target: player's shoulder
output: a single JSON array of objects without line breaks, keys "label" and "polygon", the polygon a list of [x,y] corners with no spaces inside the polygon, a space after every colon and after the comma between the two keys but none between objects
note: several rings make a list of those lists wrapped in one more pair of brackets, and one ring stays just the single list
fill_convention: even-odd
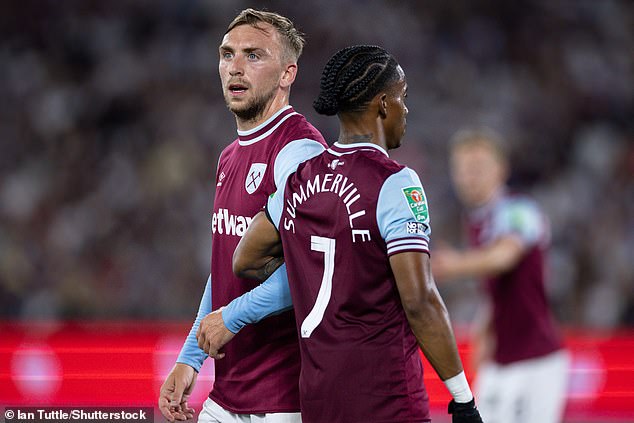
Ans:
[{"label": "player's shoulder", "polygon": [[236,138],[228,145],[222,150],[219,156],[219,162],[226,160],[236,153],[235,152],[239,149],[239,138]]},{"label": "player's shoulder", "polygon": [[496,205],[497,213],[517,213],[521,212],[526,213],[541,213],[539,205],[532,197],[524,193],[510,191],[502,194]]},{"label": "player's shoulder", "polygon": [[396,170],[388,175],[383,182],[380,196],[388,198],[396,193],[400,196],[402,193],[407,198],[411,198],[417,202],[424,201],[426,202],[424,188],[417,173],[412,169],[406,166],[400,165],[400,169],[395,167],[391,170]]},{"label": "player's shoulder", "polygon": [[537,202],[531,197],[525,194],[512,192],[510,193],[504,193],[496,204],[493,211],[493,219],[501,224],[516,228],[538,228],[544,226],[546,219]]},{"label": "player's shoulder", "polygon": [[400,172],[407,168],[406,166],[389,157],[388,155],[378,150],[364,150],[359,156],[358,160],[365,163],[384,179],[388,178],[392,175]]},{"label": "player's shoulder", "polygon": [[293,141],[298,140],[307,139],[316,141],[326,146],[325,140],[320,132],[299,112],[294,112],[289,116],[280,129],[278,139],[283,145]]},{"label": "player's shoulder", "polygon": [[391,158],[392,157],[387,157],[379,157],[378,160],[380,164],[386,179],[388,178],[393,179],[398,179],[404,182],[409,180],[420,183],[418,176],[415,171]]},{"label": "player's shoulder", "polygon": [[520,235],[525,242],[531,245],[537,241],[548,242],[549,234],[549,221],[547,217],[541,210],[537,202],[531,197],[525,194],[513,193],[505,193],[496,204],[493,213],[493,224],[501,234],[509,231]]}]

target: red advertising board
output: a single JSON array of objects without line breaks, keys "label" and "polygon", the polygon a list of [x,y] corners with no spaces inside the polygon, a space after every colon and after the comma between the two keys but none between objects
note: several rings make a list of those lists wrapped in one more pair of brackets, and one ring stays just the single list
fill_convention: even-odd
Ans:
[{"label": "red advertising board", "polygon": [[[0,406],[154,406],[161,383],[173,364],[190,324],[182,323],[141,322],[4,322],[0,323]],[[565,341],[571,352],[571,364],[565,422],[634,422],[634,332],[606,333],[599,334],[581,331],[568,331]],[[445,417],[443,411],[449,399],[449,394],[428,364],[425,378],[434,411],[441,423]],[[209,359],[198,378],[198,386],[190,403],[199,408],[213,382],[213,362]],[[460,351],[465,363],[469,362],[470,349],[465,342],[460,342]]]}]

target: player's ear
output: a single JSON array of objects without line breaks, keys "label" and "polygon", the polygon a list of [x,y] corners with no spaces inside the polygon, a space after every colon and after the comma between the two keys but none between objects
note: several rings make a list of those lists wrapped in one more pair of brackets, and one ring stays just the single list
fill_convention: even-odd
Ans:
[{"label": "player's ear", "polygon": [[291,63],[286,65],[283,71],[282,76],[280,82],[280,87],[285,88],[290,87],[294,81],[296,77],[297,71],[297,63]]},{"label": "player's ear", "polygon": [[384,119],[387,117],[387,107],[388,109],[387,100],[387,95],[386,93],[382,93],[378,95],[378,111],[381,118]]}]

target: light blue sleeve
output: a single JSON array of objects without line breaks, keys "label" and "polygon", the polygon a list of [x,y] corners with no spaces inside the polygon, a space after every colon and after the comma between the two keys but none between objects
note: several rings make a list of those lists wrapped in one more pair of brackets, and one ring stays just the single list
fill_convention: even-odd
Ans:
[{"label": "light blue sleeve", "polygon": [[526,197],[512,197],[502,200],[496,207],[494,214],[492,234],[495,239],[499,238],[505,235],[514,235],[518,237],[527,248],[535,245],[541,241],[548,238],[549,230],[547,219],[542,214],[534,201]]},{"label": "light blue sleeve", "polygon": [[285,186],[286,180],[289,175],[297,170],[299,164],[322,153],[326,149],[323,145],[317,141],[309,139],[299,139],[288,143],[284,148],[282,148],[276,157],[274,165],[274,176],[275,186],[279,189]]},{"label": "light blue sleeve", "polygon": [[431,231],[428,203],[422,184],[416,172],[408,168],[404,168],[386,179],[380,191],[377,203],[377,223],[381,234],[387,245],[387,254],[391,255],[400,252],[413,251],[429,252],[429,243]]},{"label": "light blue sleeve", "polygon": [[235,299],[226,307],[222,311],[222,315],[226,326],[231,332],[236,333],[246,325],[256,323],[265,318],[283,312],[292,308],[292,303],[285,264],[279,268],[264,282],[252,290]]},{"label": "light blue sleeve", "polygon": [[282,188],[269,196],[268,201],[266,207],[266,212],[269,218],[276,228],[279,230],[279,226],[284,205],[283,202],[284,194],[283,196],[284,188]]},{"label": "light blue sleeve", "polygon": [[[265,281],[257,287],[230,302],[221,312],[226,326],[231,332],[236,333],[246,325],[258,322],[266,317],[280,313],[292,308],[292,304],[286,271],[286,265],[282,265]],[[325,148],[321,143],[310,139],[299,139],[288,143],[277,155],[274,165],[274,178],[276,187],[280,194],[271,194],[267,208],[270,218],[272,211],[276,216],[278,225],[281,214],[283,198],[282,193],[288,176],[296,171],[299,164],[323,152]],[[277,205],[276,209],[269,208],[272,202]]]},{"label": "light blue sleeve", "polygon": [[181,350],[176,362],[186,364],[192,367],[199,373],[204,361],[208,356],[203,350],[199,348],[196,335],[201,320],[211,312],[212,305],[211,294],[211,274],[207,281],[196,318]]}]

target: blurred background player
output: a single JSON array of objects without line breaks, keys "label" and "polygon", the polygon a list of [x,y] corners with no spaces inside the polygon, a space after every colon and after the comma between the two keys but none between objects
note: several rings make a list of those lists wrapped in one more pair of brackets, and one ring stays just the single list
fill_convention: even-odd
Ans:
[{"label": "blurred background player", "polygon": [[458,198],[467,209],[466,220],[470,248],[464,250],[442,247],[434,249],[432,259],[434,277],[440,281],[465,278],[481,278],[489,301],[481,313],[476,334],[476,362],[480,364],[476,388],[483,418],[489,423],[514,422],[526,422],[555,423],[561,420],[564,406],[568,357],[562,348],[562,342],[550,311],[544,285],[545,255],[550,233],[547,220],[535,202],[525,196],[510,194],[505,184],[510,170],[498,135],[487,128],[459,131],[451,141],[450,164],[451,176]]},{"label": "blurred background player", "polygon": [[[290,88],[296,77],[298,60],[305,41],[289,19],[274,13],[246,9],[240,13],[228,27],[219,49],[219,70],[225,102],[236,118],[238,137],[220,155],[216,176],[216,190],[212,220],[212,246],[211,271],[196,319],[175,366],[161,388],[159,402],[162,413],[169,421],[193,418],[194,411],[186,402],[194,386],[197,373],[206,357],[196,340],[196,331],[204,333],[208,325],[205,316],[255,287],[255,282],[234,277],[231,266],[231,257],[238,242],[255,214],[262,208],[267,198],[300,162],[324,150],[325,143],[320,133],[289,105]],[[199,416],[201,422],[250,422],[253,418],[260,422],[300,422],[297,380],[299,376],[299,351],[292,310],[243,329],[226,349],[227,359],[216,363],[214,386]],[[220,312],[232,333],[238,332],[258,310],[251,306],[247,315],[239,302],[234,302]],[[283,267],[273,276],[286,279]],[[274,301],[284,299],[274,294]]]},{"label": "blurred background player", "polygon": [[430,228],[428,207],[421,181],[415,172],[389,158],[386,150],[398,147],[405,132],[407,109],[405,103],[407,85],[404,72],[392,55],[377,46],[352,46],[339,51],[327,63],[322,74],[319,96],[313,105],[319,114],[338,115],[341,127],[338,141],[324,153],[300,165],[283,186],[268,199],[267,211],[258,214],[234,253],[234,270],[243,277],[266,278],[278,264],[284,249],[302,356],[302,369],[300,383],[302,418],[305,423],[431,422],[419,351],[420,347],[453,396],[449,408],[455,422],[481,422],[458,353],[448,314],[432,278],[428,247]]}]

